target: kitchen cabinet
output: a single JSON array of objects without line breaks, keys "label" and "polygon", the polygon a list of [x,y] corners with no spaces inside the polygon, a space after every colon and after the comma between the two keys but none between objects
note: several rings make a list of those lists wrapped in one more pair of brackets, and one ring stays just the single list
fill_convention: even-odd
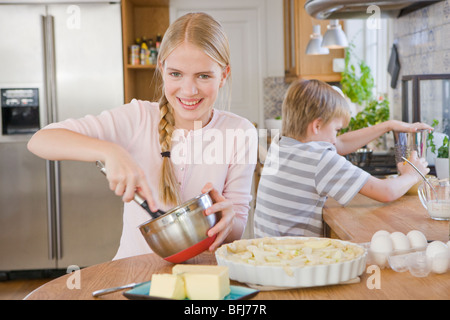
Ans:
[{"label": "kitchen cabinet", "polygon": [[313,79],[317,79],[328,82],[339,82],[342,75],[338,72],[333,72],[333,59],[338,58],[343,58],[345,53],[345,49],[331,49],[329,54],[325,55],[305,55],[306,48],[313,30],[313,25],[320,24],[322,36],[326,31],[329,20],[317,20],[308,15],[304,8],[305,0],[284,0],[284,17],[285,61],[285,75],[287,81],[292,81],[298,78]]},{"label": "kitchen cabinet", "polygon": [[122,29],[123,49],[124,71],[124,99],[126,104],[134,98],[143,100],[156,101],[159,97],[159,90],[161,87],[161,81],[156,69],[156,65],[131,65],[129,55],[130,46],[134,44],[136,39],[144,36],[151,38],[155,41],[157,34],[164,34],[169,25],[169,0],[122,0]]}]

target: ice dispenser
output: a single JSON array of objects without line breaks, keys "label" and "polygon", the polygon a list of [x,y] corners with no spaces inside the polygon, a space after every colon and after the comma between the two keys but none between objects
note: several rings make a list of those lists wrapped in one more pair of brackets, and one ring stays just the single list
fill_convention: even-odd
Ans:
[{"label": "ice dispenser", "polygon": [[2,128],[2,135],[28,134],[33,133],[39,130],[39,92],[38,88],[1,88],[1,106]]}]

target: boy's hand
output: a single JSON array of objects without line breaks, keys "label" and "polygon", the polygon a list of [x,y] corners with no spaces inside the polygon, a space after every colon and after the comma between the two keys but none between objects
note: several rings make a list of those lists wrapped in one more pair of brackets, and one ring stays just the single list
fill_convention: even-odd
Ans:
[{"label": "boy's hand", "polygon": [[400,121],[394,120],[389,120],[388,122],[390,130],[394,131],[405,132],[415,132],[419,130],[427,130],[430,132],[435,129],[429,125],[424,123],[419,122],[413,123],[408,123]]},{"label": "boy's hand", "polygon": [[[430,169],[427,167],[428,165],[427,161],[423,158],[418,158],[417,153],[416,151],[413,151],[410,156],[409,161],[416,166],[416,167],[424,176],[429,173]],[[406,175],[408,174],[415,175],[417,179],[417,181],[421,181],[422,179],[412,166],[405,161],[403,162],[399,162],[397,165],[398,170],[401,176],[402,175]]]}]

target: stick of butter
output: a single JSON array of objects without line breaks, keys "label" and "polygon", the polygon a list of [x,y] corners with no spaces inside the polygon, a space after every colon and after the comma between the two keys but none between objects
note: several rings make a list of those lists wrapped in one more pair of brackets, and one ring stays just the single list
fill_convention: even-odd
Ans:
[{"label": "stick of butter", "polygon": [[221,300],[230,293],[230,284],[228,267],[224,266],[194,265],[184,264],[174,265],[172,269],[172,274],[181,274],[184,280],[187,299],[195,300]]},{"label": "stick of butter", "polygon": [[182,300],[186,298],[184,281],[182,276],[175,274],[153,274],[150,289],[149,295],[159,297],[173,299]]}]

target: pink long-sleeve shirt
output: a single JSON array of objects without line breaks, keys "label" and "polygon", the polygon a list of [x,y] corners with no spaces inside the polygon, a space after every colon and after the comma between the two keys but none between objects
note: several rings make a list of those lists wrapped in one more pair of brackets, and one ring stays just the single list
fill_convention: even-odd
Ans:
[{"label": "pink long-sleeve shirt", "polygon": [[[186,201],[200,194],[206,183],[211,182],[215,188],[233,203],[233,208],[236,214],[235,223],[246,224],[251,194],[252,177],[256,162],[257,144],[257,135],[255,127],[246,119],[229,112],[215,109],[209,123],[202,128],[191,130],[176,129],[172,137],[171,158],[181,190],[182,201]],[[96,116],[90,115],[80,119],[70,119],[48,125],[43,129],[54,128],[63,128],[92,137],[117,143],[128,151],[143,170],[160,209],[165,210],[171,209],[159,202],[157,195],[162,163],[158,126],[160,119],[158,103],[145,101],[133,100],[129,103],[117,108],[105,111]],[[119,249],[114,259],[152,252],[137,227],[148,220],[148,214],[134,202],[124,204],[123,229]]]}]

